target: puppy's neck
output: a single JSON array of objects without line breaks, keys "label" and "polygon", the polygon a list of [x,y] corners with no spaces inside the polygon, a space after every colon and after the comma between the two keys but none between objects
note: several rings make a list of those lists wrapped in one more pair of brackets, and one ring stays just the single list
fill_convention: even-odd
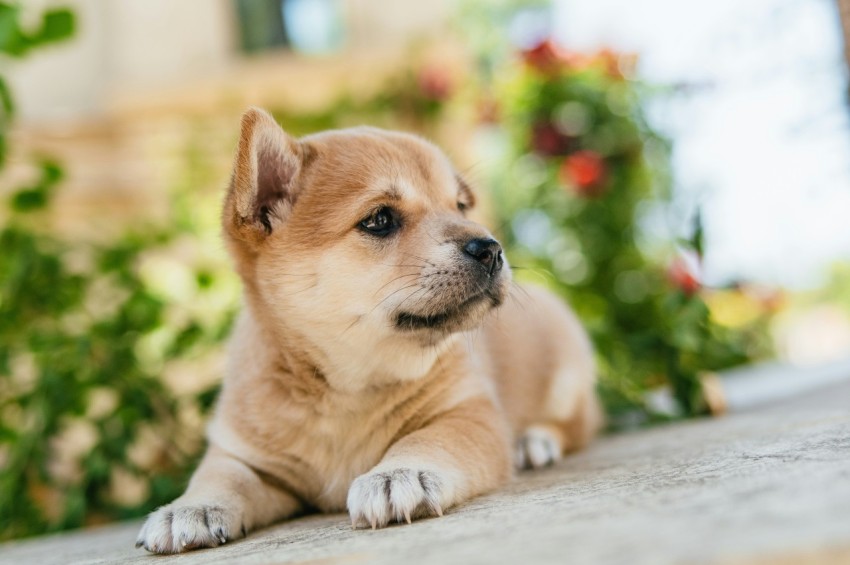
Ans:
[{"label": "puppy's neck", "polygon": [[321,379],[336,392],[357,393],[374,387],[383,387],[424,378],[433,370],[440,356],[457,342],[457,336],[447,337],[434,344],[427,344],[397,336],[380,335],[368,327],[353,327],[342,339],[328,340],[321,327],[298,328],[275,316],[254,296],[249,295],[234,334],[235,347],[246,339],[265,342],[263,349],[275,353],[275,358],[253,360],[285,371],[314,390],[318,387],[317,379]]}]

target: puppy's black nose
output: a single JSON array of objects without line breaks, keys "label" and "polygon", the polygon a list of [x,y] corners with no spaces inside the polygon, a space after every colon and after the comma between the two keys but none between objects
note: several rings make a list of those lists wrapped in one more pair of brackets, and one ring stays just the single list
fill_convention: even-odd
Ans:
[{"label": "puppy's black nose", "polygon": [[502,249],[499,243],[492,239],[486,239],[476,238],[467,242],[463,247],[465,253],[483,265],[491,275],[500,270],[503,264],[502,253]]}]

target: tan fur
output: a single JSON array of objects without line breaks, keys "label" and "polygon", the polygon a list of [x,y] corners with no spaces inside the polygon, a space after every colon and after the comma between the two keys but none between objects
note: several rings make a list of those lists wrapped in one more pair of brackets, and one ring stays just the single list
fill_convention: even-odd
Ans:
[{"label": "tan fur", "polygon": [[[296,140],[284,133],[264,111],[251,109],[244,116],[231,185],[223,209],[224,234],[245,287],[245,306],[233,332],[225,381],[208,434],[210,447],[183,496],[150,514],[137,543],[158,554],[217,545],[263,525],[315,509],[326,512],[349,511],[353,525],[374,527],[434,514],[504,483],[516,467],[540,467],[587,443],[602,424],[595,393],[593,358],[589,341],[573,314],[557,299],[543,290],[513,286],[507,264],[500,269],[461,250],[470,239],[491,237],[485,228],[465,218],[458,205],[472,206],[473,193],[437,148],[415,136],[367,128],[327,132]],[[391,207],[402,220],[393,236],[382,239],[366,232],[359,223],[381,207]],[[405,315],[419,322],[405,330]]]}]

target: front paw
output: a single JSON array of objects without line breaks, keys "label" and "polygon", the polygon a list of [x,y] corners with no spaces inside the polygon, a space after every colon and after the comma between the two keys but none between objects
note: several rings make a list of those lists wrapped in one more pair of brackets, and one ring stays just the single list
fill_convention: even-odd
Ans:
[{"label": "front paw", "polygon": [[412,518],[437,515],[442,516],[441,500],[445,490],[445,481],[436,472],[404,468],[381,472],[369,472],[355,479],[349,490],[347,503],[353,527],[357,527],[361,524],[370,525],[373,529],[386,526],[390,520],[411,522]]},{"label": "front paw", "polygon": [[241,520],[236,514],[220,506],[199,504],[182,504],[177,502],[161,507],[149,515],[138,536],[136,547],[143,547],[150,552],[163,554],[176,553],[198,548],[215,547],[229,540],[244,536]]}]

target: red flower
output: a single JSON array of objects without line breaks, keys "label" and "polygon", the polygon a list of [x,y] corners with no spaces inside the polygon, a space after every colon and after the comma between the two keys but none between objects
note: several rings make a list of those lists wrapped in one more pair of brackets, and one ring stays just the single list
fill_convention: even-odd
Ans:
[{"label": "red flower", "polygon": [[522,51],[522,58],[527,65],[545,73],[552,73],[563,67],[573,66],[581,63],[583,57],[579,55],[571,53],[563,49],[550,39],[544,39],[533,47]]},{"label": "red flower", "polygon": [[615,79],[622,79],[630,77],[634,74],[637,58],[635,54],[629,54],[617,53],[609,49],[602,49],[593,56],[594,61],[602,67],[608,76]]},{"label": "red flower", "polygon": [[418,76],[418,80],[419,88],[427,99],[438,101],[443,101],[451,96],[453,89],[453,84],[450,75],[443,69],[433,66],[427,66],[420,70]]},{"label": "red flower", "polygon": [[625,78],[620,68],[620,59],[619,55],[608,49],[602,49],[595,54],[595,59],[610,77],[618,79]]},{"label": "red flower", "polygon": [[522,57],[525,63],[530,66],[544,72],[549,72],[558,66],[559,62],[555,46],[551,41],[547,39],[539,43],[533,47],[522,52]]},{"label": "red flower", "polygon": [[695,254],[687,255],[683,253],[676,257],[670,264],[667,271],[668,278],[673,285],[688,296],[695,294],[701,287],[701,283],[699,277],[699,260]]},{"label": "red flower", "polygon": [[608,49],[602,49],[592,54],[583,54],[565,50],[550,39],[545,39],[529,49],[522,51],[522,58],[527,65],[546,74],[552,74],[564,68],[579,70],[595,67],[601,68],[610,77],[616,79],[622,79],[633,74],[636,61],[636,56],[629,54],[621,54]]},{"label": "red flower", "polygon": [[547,121],[538,122],[532,126],[531,146],[535,152],[541,155],[548,157],[568,154],[574,143],[574,139],[565,135],[561,132],[551,123]]},{"label": "red flower", "polygon": [[563,183],[575,187],[577,193],[583,196],[592,197],[601,195],[603,191],[603,185],[607,175],[604,159],[598,153],[588,150],[583,150],[569,155],[561,165],[560,174]]}]

